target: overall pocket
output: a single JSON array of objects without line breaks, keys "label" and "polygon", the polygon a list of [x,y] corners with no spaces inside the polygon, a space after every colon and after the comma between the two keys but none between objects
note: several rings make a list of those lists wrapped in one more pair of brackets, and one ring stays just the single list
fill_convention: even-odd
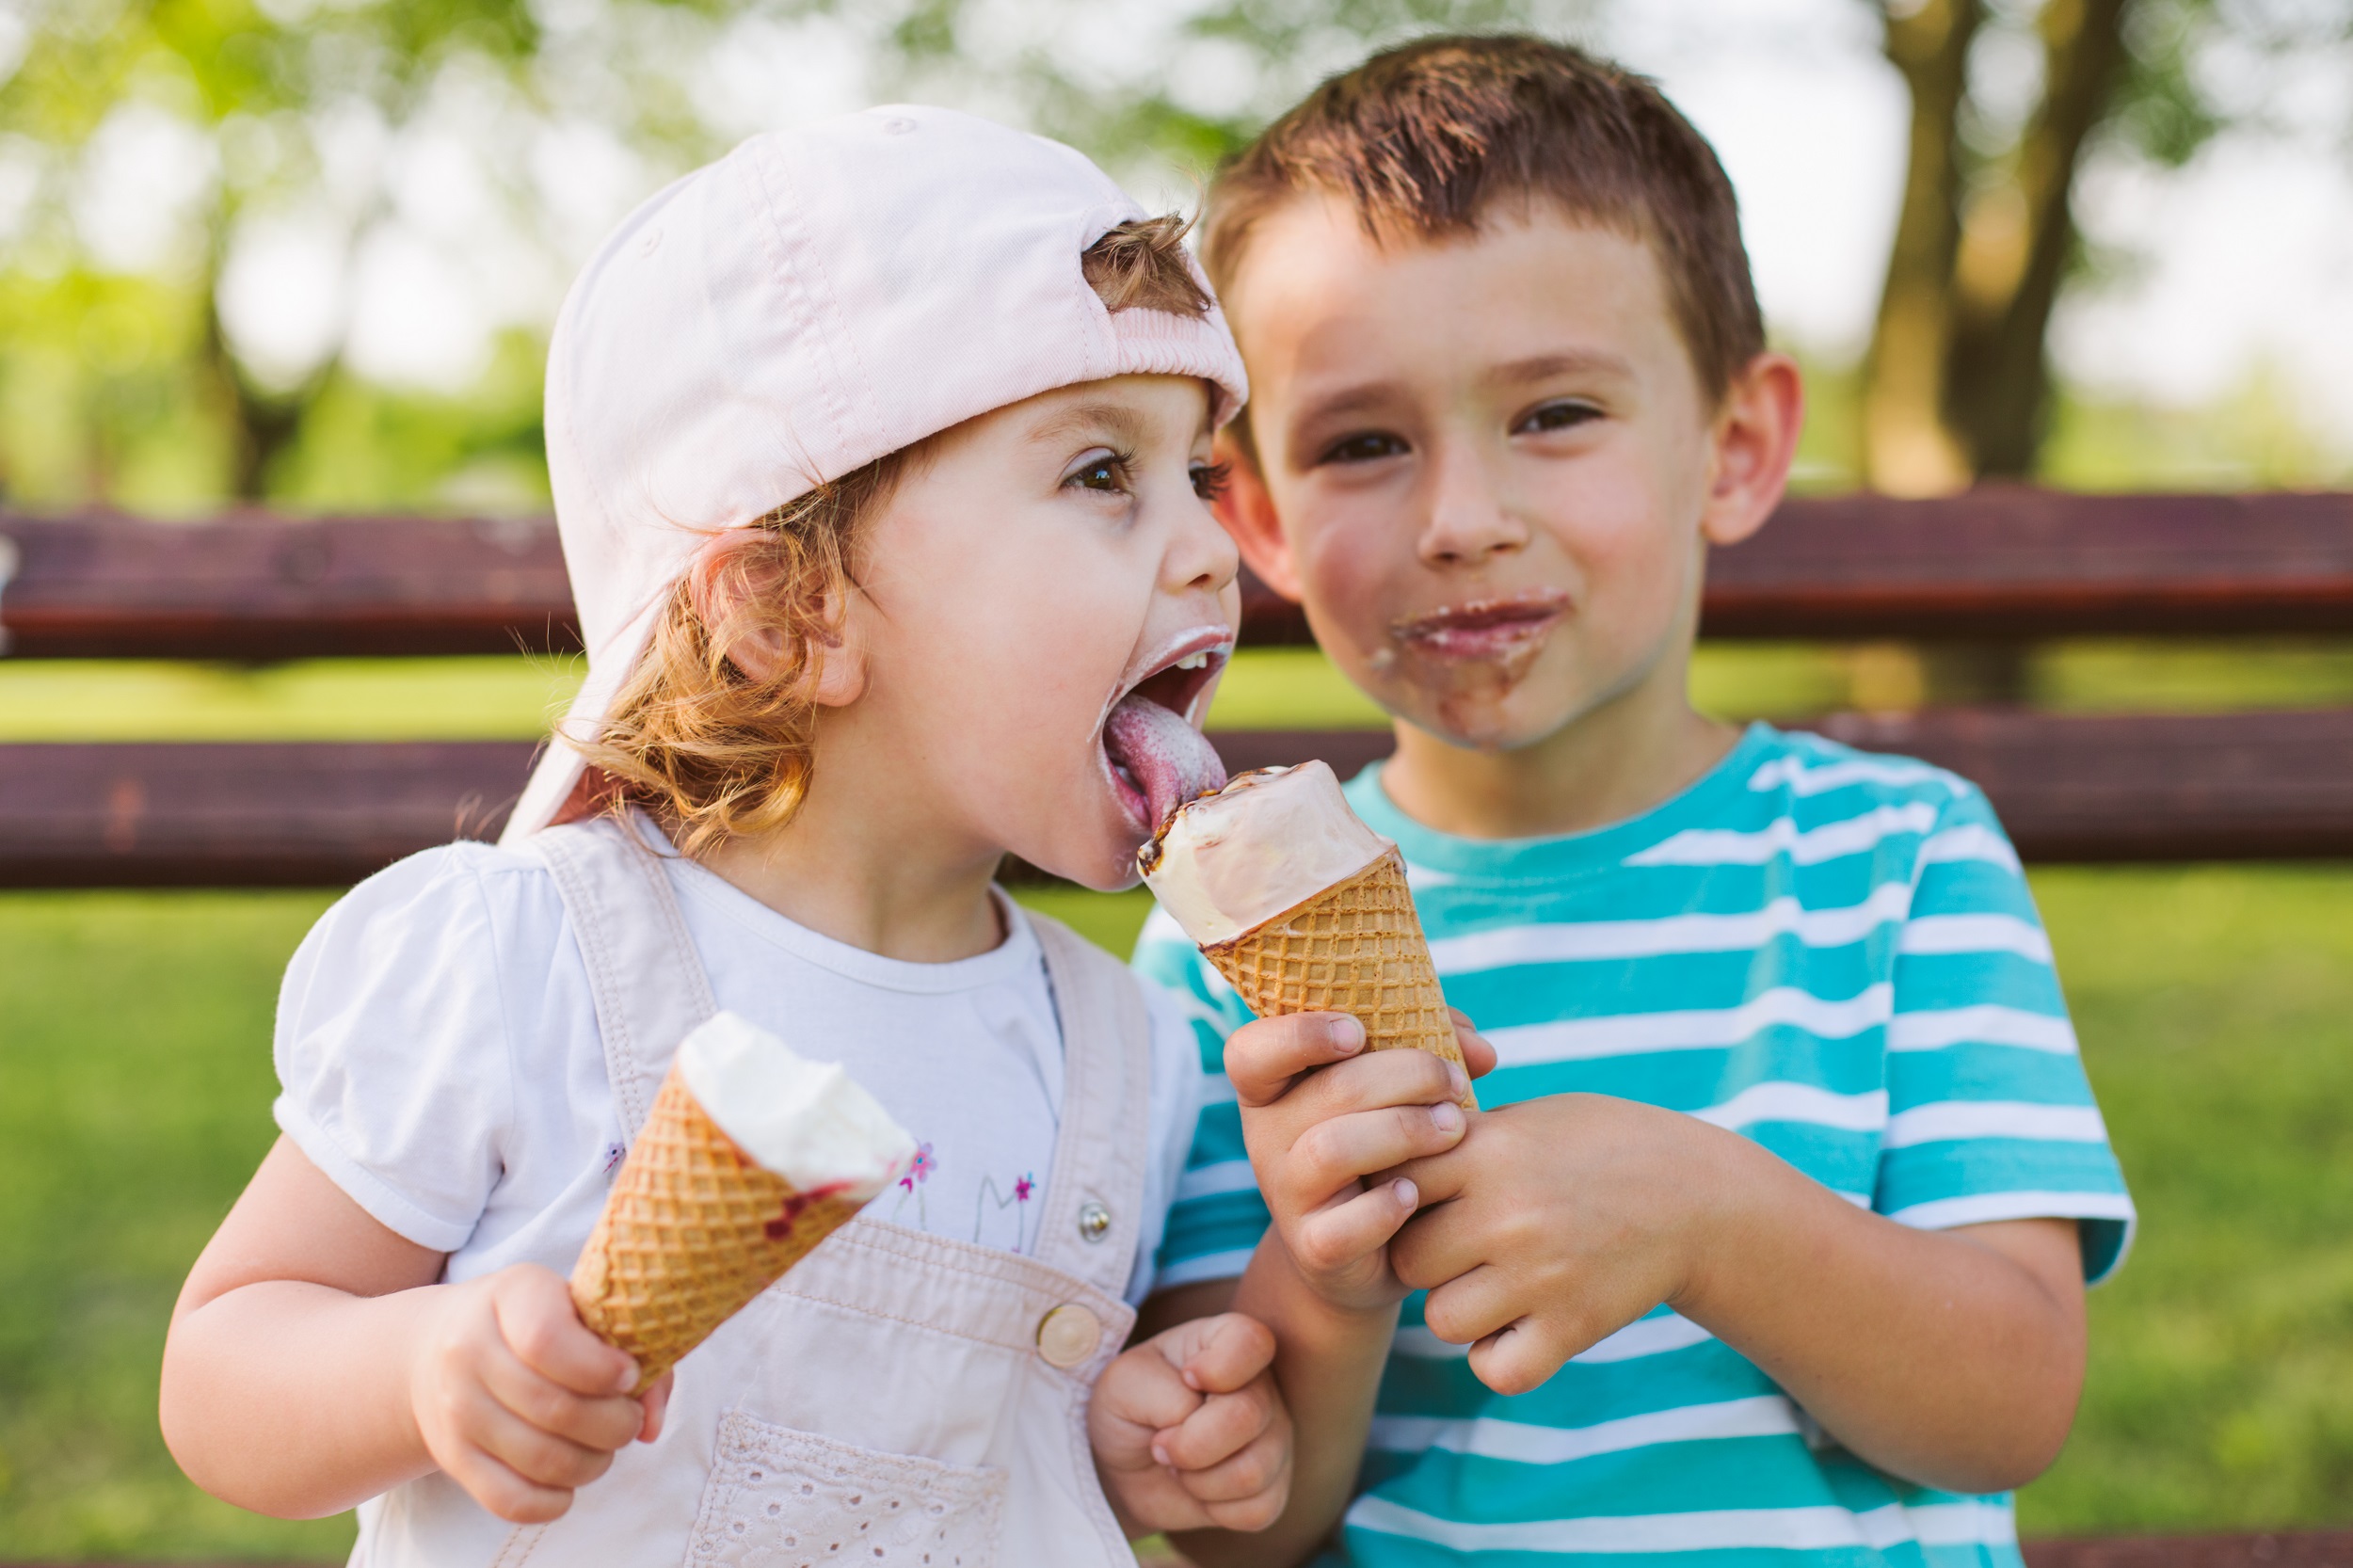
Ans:
[{"label": "overall pocket", "polygon": [[961,1466],[925,1458],[882,1453],[763,1421],[738,1410],[726,1415],[718,1432],[714,1461],[686,1556],[687,1563],[747,1568],[996,1568],[1008,1475],[1000,1466]]}]

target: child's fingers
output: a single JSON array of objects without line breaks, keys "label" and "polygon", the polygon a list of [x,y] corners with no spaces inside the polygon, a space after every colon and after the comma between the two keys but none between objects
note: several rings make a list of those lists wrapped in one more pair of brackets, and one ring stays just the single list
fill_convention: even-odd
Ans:
[{"label": "child's fingers", "polygon": [[1153,1456],[1159,1462],[1187,1474],[1217,1467],[1248,1447],[1276,1424],[1276,1406],[1271,1395],[1271,1380],[1262,1380],[1241,1391],[1212,1396],[1180,1423],[1154,1434]]},{"label": "child's fingers", "polygon": [[479,1449],[472,1448],[441,1460],[441,1469],[489,1512],[508,1522],[521,1524],[543,1523],[553,1521],[568,1510],[574,1495],[571,1489],[545,1486],[529,1481],[504,1464]]},{"label": "child's fingers", "polygon": [[1400,1177],[1300,1218],[1287,1240],[1300,1267],[1314,1274],[1333,1274],[1349,1268],[1387,1244],[1415,1211],[1420,1198],[1413,1182]]},{"label": "child's fingers", "polygon": [[1288,1445],[1276,1434],[1267,1432],[1218,1464],[1203,1470],[1179,1472],[1179,1480],[1188,1496],[1208,1507],[1215,1518],[1217,1505],[1238,1503],[1273,1494],[1278,1513],[1282,1496],[1287,1487],[1289,1454]]},{"label": "child's fingers", "polygon": [[495,1404],[470,1422],[470,1434],[477,1447],[524,1480],[542,1487],[573,1490],[598,1479],[610,1467],[615,1455],[608,1449],[589,1448],[543,1430]]},{"label": "child's fingers", "polygon": [[664,1372],[647,1392],[643,1399],[644,1421],[638,1435],[639,1441],[650,1444],[660,1437],[665,1419],[667,1407],[675,1384],[675,1369]]},{"label": "child's fingers", "polygon": [[1499,1057],[1493,1045],[1478,1033],[1469,1016],[1458,1008],[1449,1007],[1452,1018],[1457,1045],[1463,1055],[1469,1076],[1474,1079],[1483,1076],[1494,1069]]},{"label": "child's fingers", "polygon": [[1257,1020],[1236,1031],[1225,1043],[1225,1066],[1242,1107],[1256,1109],[1281,1098],[1299,1075],[1354,1055],[1363,1048],[1365,1037],[1361,1023],[1344,1014],[1299,1014]]},{"label": "child's fingers", "polygon": [[1181,1372],[1187,1385],[1209,1394],[1224,1394],[1241,1389],[1268,1368],[1277,1349],[1273,1332],[1257,1320],[1242,1313],[1225,1313],[1187,1325],[1196,1330],[1183,1354]]},{"label": "child's fingers", "polygon": [[1424,1304],[1425,1323],[1438,1339],[1454,1344],[1473,1344],[1522,1319],[1529,1304],[1518,1300],[1506,1272],[1492,1264],[1481,1264],[1430,1289]]},{"label": "child's fingers", "polygon": [[1200,1406],[1203,1396],[1186,1384],[1179,1370],[1161,1351],[1149,1343],[1125,1352],[1111,1364],[1098,1381],[1090,1402],[1090,1428],[1097,1433],[1097,1447],[1110,1461],[1127,1466],[1157,1463],[1144,1452],[1153,1432],[1179,1425]]},{"label": "child's fingers", "polygon": [[587,1450],[613,1450],[625,1446],[639,1434],[645,1423],[645,1407],[635,1399],[624,1394],[581,1395],[541,1375],[504,1345],[491,1345],[482,1352],[478,1371],[484,1387],[501,1408],[540,1432]]},{"label": "child's fingers", "polygon": [[535,1265],[519,1265],[504,1271],[493,1280],[492,1302],[502,1338],[522,1362],[543,1376],[576,1392],[595,1396],[628,1392],[636,1383],[636,1369],[632,1358],[598,1338],[581,1322],[566,1282],[551,1271]]},{"label": "child's fingers", "polygon": [[1501,1328],[1472,1346],[1467,1359],[1474,1374],[1497,1394],[1515,1395],[1531,1391],[1548,1380],[1580,1346],[1566,1342],[1539,1317],[1531,1316]]},{"label": "child's fingers", "polygon": [[1268,1184],[1283,1190],[1281,1196],[1295,1208],[1311,1207],[1360,1179],[1449,1151],[1461,1140],[1468,1120],[1461,1107],[1448,1100],[1433,1104],[1404,1104],[1333,1116],[1305,1129]]}]

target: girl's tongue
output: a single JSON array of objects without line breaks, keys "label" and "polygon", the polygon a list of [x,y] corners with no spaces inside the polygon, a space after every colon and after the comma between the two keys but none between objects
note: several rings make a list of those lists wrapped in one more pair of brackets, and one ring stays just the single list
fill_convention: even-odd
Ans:
[{"label": "girl's tongue", "polygon": [[1176,712],[1133,692],[1115,705],[1104,727],[1104,745],[1112,761],[1125,770],[1145,799],[1152,826],[1156,828],[1180,805],[1223,788],[1227,779],[1221,759],[1205,736]]}]

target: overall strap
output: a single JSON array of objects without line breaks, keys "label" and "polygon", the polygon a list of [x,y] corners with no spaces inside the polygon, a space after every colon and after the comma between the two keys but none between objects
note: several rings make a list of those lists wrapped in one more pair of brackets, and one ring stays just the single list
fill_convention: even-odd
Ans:
[{"label": "overall strap", "polygon": [[588,975],[610,1081],[625,1141],[633,1141],[680,1041],[717,1011],[706,972],[691,939],[661,857],[645,841],[646,824],[634,809],[625,821],[608,817],[541,830],[524,842],[547,863],[567,909]]},{"label": "overall strap", "polygon": [[1149,1123],[1150,1021],[1138,980],[1118,961],[1048,917],[1028,914],[1043,951],[1064,1036],[1064,1084],[1057,1143],[1033,1255],[1036,1260],[1086,1280],[1115,1298],[1125,1293],[1140,1239]]}]

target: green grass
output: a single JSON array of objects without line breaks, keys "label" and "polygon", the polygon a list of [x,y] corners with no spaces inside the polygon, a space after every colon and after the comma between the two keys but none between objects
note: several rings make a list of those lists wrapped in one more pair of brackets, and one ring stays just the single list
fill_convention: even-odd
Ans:
[{"label": "green grass", "polygon": [[156,1376],[165,1327],[182,1276],[271,1140],[269,1037],[279,971],[327,896],[304,894],[18,894],[0,897],[0,1560],[129,1557],[328,1559],[348,1549],[347,1522],[292,1525],[259,1519],[209,1498],[179,1476],[155,1428]]},{"label": "green grass", "polygon": [[[2092,1376],[2076,1436],[2053,1474],[2025,1492],[2022,1516],[2036,1533],[2353,1524],[2353,871],[2247,868],[2041,872],[2036,875],[2099,1090],[2145,1218],[2141,1241],[2121,1277],[2094,1294]],[[107,894],[0,895],[0,1559],[328,1560],[346,1548],[348,1523],[277,1524],[214,1503],[179,1477],[156,1434],[152,1408],[163,1328],[183,1273],[270,1140],[269,1021],[280,966],[327,899],[321,894]],[[1125,950],[1148,907],[1144,898],[1048,889],[1023,895],[1115,950]]]},{"label": "green grass", "polygon": [[2047,871],[2035,876],[2093,1077],[2144,1222],[2138,1246],[2121,1273],[2092,1295],[2092,1368],[2077,1437],[2052,1474],[2024,1495],[2024,1522],[2040,1531],[2353,1524],[2353,872],[2342,868]]}]

